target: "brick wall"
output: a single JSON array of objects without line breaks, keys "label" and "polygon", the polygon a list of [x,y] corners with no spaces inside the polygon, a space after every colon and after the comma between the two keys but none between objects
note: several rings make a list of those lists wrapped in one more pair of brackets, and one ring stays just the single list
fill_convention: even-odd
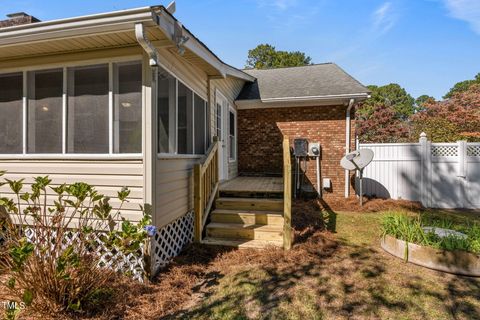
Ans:
[{"label": "brick wall", "polygon": [[[239,173],[244,175],[261,174],[281,174],[283,163],[282,142],[284,134],[290,137],[291,146],[296,137],[306,138],[311,142],[321,142],[321,168],[322,178],[330,178],[332,182],[332,189],[325,193],[325,197],[344,198],[344,171],[339,163],[345,152],[345,128],[346,106],[320,106],[316,107],[298,107],[238,110],[238,123]],[[316,174],[315,161],[308,161],[307,177],[312,186],[316,188]],[[352,120],[352,149],[354,146],[354,133]]]}]

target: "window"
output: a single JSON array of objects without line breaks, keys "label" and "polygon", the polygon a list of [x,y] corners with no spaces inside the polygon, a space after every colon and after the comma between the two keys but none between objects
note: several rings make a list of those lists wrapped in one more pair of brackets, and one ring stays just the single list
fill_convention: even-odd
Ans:
[{"label": "window", "polygon": [[103,65],[69,68],[68,73],[68,98],[67,147],[68,153],[89,153],[94,154],[109,153],[109,68],[107,64]]},{"label": "window", "polygon": [[229,116],[229,138],[228,143],[229,155],[229,159],[231,160],[235,160],[236,158],[236,115],[233,110],[234,109],[230,109]]},{"label": "window", "polygon": [[142,154],[142,61],[126,62],[31,71],[0,75],[0,154],[114,154]]},{"label": "window", "polygon": [[178,154],[193,154],[193,92],[188,88],[180,82],[178,82],[178,125],[177,129],[178,131],[178,135],[177,150]]},{"label": "window", "polygon": [[114,153],[142,153],[142,66],[141,62],[114,64],[115,97],[114,102]]},{"label": "window", "polygon": [[206,101],[173,76],[163,69],[159,68],[158,83],[158,152],[163,154],[167,153],[185,155],[204,155],[210,144],[208,125],[208,116],[209,114]]},{"label": "window", "polygon": [[206,150],[206,104],[204,100],[200,98],[196,93],[194,96],[194,126],[195,134],[194,132],[195,142],[195,154],[205,154]]},{"label": "window", "polygon": [[28,73],[28,81],[27,85],[28,91],[27,151],[29,153],[53,153],[62,154],[62,143],[63,103],[63,69],[55,69],[57,70],[36,71]]},{"label": "window", "polygon": [[23,152],[23,73],[16,73],[14,74],[0,75],[0,154],[18,154]]},{"label": "window", "polygon": [[159,68],[158,85],[158,115],[159,119],[158,124],[158,145],[159,143],[158,151],[161,153],[175,153],[176,151],[175,141],[176,129],[176,79],[163,69]]},{"label": "window", "polygon": [[217,103],[216,106],[216,136],[219,138],[217,139],[222,139],[222,108],[221,104]]}]

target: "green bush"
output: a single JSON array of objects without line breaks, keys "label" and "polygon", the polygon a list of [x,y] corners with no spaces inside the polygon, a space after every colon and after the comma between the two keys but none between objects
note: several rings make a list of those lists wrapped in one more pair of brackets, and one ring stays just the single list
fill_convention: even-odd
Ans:
[{"label": "green bush", "polygon": [[101,266],[97,239],[101,239],[104,245],[126,254],[138,251],[142,244],[148,242],[147,226],[150,222],[150,215],[145,213],[141,222],[137,224],[125,220],[121,215],[121,209],[130,193],[128,189],[124,188],[118,192],[117,196],[121,203],[119,210],[112,209],[109,198],[97,192],[95,188],[85,183],[76,183],[69,185],[51,186],[51,180],[47,177],[36,177],[29,191],[23,191],[23,180],[4,180],[0,185],[8,185],[14,194],[14,199],[0,198],[0,211],[4,211],[0,218],[0,236],[3,240],[0,246],[0,272],[9,275],[2,285],[7,289],[6,295],[16,297],[18,303],[22,303],[35,311],[55,315],[60,312],[87,312],[98,307],[104,296],[110,292],[110,282],[115,280],[116,274],[111,270]]},{"label": "green bush", "polygon": [[[441,217],[425,213],[414,216],[403,213],[394,213],[386,214],[382,221],[382,236],[389,235],[395,238],[408,242],[439,249],[452,251],[457,250],[465,251],[477,254],[480,254],[480,224],[473,222],[466,222],[460,223],[447,217]],[[452,234],[444,237],[440,237],[432,231],[427,232],[422,229],[426,227],[434,227],[453,230],[461,232],[465,234],[466,238]]]}]

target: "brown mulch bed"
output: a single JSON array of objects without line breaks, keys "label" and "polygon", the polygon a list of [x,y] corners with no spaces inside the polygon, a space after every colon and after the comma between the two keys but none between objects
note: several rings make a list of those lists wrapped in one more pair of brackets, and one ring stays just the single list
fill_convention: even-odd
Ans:
[{"label": "brown mulch bed", "polygon": [[[320,264],[322,260],[333,255],[338,249],[339,245],[334,235],[324,229],[329,229],[329,224],[334,223],[334,211],[379,211],[391,209],[401,209],[418,210],[422,207],[413,202],[372,199],[368,199],[362,209],[358,204],[357,199],[352,198],[342,201],[329,201],[328,204],[319,200],[297,201],[293,202],[293,225],[296,242],[293,249],[289,251],[273,248],[266,250],[234,250],[229,248],[215,247],[192,244],[165,269],[153,283],[147,284],[141,284],[125,278],[120,279],[111,285],[115,293],[108,305],[102,306],[101,311],[93,315],[68,315],[68,317],[75,318],[106,319],[157,319],[165,317],[181,318],[183,313],[196,306],[209,294],[218,283],[220,279],[240,266],[244,268],[250,265],[260,265],[267,270],[295,270],[296,266],[309,263]],[[61,315],[59,318],[66,319],[67,315]],[[36,318],[44,315],[36,315]]]},{"label": "brown mulch bed", "polygon": [[374,198],[365,196],[363,200],[363,206],[360,206],[358,197],[351,197],[346,199],[330,198],[326,197],[325,201],[321,200],[319,201],[321,206],[324,210],[345,211],[354,212],[377,212],[389,210],[402,210],[419,211],[425,208],[419,202],[404,200],[382,199]]},{"label": "brown mulch bed", "polygon": [[323,217],[320,213],[318,201],[302,201],[294,204],[293,211],[304,213],[295,215],[297,218],[293,220],[295,236],[297,240],[293,250],[287,251],[273,247],[267,250],[234,250],[230,248],[196,245],[191,245],[179,256],[158,276],[157,283],[142,287],[138,286],[133,290],[128,287],[118,287],[123,294],[119,305],[125,307],[113,308],[99,318],[123,317],[127,319],[146,319],[159,318],[167,316],[176,317],[181,317],[182,312],[199,303],[218,282],[223,276],[239,266],[256,265],[260,264],[266,268],[284,269],[304,262],[313,260],[320,262],[322,257],[331,255],[336,249],[338,245],[331,234],[324,231]]}]

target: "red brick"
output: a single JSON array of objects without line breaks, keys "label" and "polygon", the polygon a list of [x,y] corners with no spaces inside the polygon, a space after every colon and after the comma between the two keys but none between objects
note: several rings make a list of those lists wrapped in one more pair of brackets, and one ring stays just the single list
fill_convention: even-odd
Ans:
[{"label": "red brick", "polygon": [[[283,160],[282,141],[284,135],[288,136],[292,146],[294,138],[306,138],[311,142],[321,142],[321,170],[322,178],[330,178],[332,182],[329,198],[344,198],[344,171],[340,164],[340,160],[345,153],[346,106],[319,106],[317,107],[299,107],[256,109],[238,110],[238,129],[239,173],[244,175],[259,174],[282,174]],[[307,179],[316,187],[316,168],[315,161],[308,161]],[[351,147],[354,148],[354,133],[352,128]]]}]

